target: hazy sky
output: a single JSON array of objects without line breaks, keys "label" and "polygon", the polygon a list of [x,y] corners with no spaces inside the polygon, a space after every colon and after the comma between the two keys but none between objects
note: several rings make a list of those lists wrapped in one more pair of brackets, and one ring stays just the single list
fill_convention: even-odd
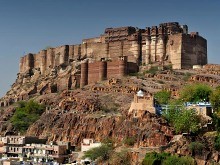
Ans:
[{"label": "hazy sky", "polygon": [[6,93],[14,82],[19,68],[19,58],[29,52],[35,53],[48,46],[56,47],[60,45],[81,43],[81,39],[98,36],[103,33],[105,28],[109,27],[132,26],[142,28],[149,26],[157,25],[163,22],[169,22],[173,21],[188,25],[190,31],[198,31],[200,35],[207,39],[208,43],[208,63],[220,63],[220,14],[220,0],[214,0],[210,1],[206,0],[184,0],[180,1],[176,0],[160,0],[154,1],[150,0],[0,0],[0,97]]}]

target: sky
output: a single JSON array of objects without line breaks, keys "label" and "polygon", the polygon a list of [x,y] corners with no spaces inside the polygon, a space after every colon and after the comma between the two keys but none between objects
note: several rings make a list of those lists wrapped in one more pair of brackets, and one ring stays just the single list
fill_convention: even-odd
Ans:
[{"label": "sky", "polygon": [[200,35],[207,39],[208,47],[208,63],[213,63],[220,64],[220,18],[220,0],[214,0],[210,1],[206,0],[185,0],[181,1],[173,0],[159,0],[155,1],[149,0],[0,0],[0,97],[4,96],[16,79],[19,68],[19,61],[22,56],[28,53],[36,53],[49,46],[54,47],[69,44],[77,44],[81,43],[82,39],[94,37],[98,36],[104,32],[105,28],[111,27],[132,26],[140,28],[150,27],[165,22],[178,22],[182,25],[187,24],[190,31],[198,31]]}]

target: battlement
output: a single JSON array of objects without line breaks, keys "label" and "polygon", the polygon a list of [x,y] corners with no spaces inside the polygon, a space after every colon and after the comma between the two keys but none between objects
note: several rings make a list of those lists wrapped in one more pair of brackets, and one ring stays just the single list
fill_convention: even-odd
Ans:
[{"label": "battlement", "polygon": [[168,35],[180,33],[188,34],[188,26],[186,25],[180,26],[178,22],[170,22],[168,23],[163,23],[159,24],[159,26],[146,27],[145,30],[144,34],[148,36],[153,36],[164,35]]},{"label": "battlement", "polygon": [[82,87],[88,84],[94,83],[98,81],[102,81],[107,79],[116,78],[121,78],[126,75],[130,71],[136,72],[138,70],[133,70],[133,67],[127,63],[127,57],[125,56],[120,56],[119,55],[118,60],[112,61],[106,60],[102,58],[100,61],[97,61],[89,63],[89,61],[87,60],[82,63],[81,64],[81,77],[80,86]]},{"label": "battlement", "polygon": [[124,33],[128,35],[132,34],[136,32],[136,28],[131,26],[126,26],[128,27],[124,27],[112,28],[106,28],[105,30],[105,34],[109,34],[110,35],[115,33],[116,34],[121,33],[119,32]]}]

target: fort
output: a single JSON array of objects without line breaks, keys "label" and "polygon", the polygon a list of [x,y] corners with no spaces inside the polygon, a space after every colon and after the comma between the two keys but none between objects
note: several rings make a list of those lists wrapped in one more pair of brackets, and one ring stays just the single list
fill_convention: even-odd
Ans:
[{"label": "fort", "polygon": [[105,59],[113,61],[118,60],[118,56],[127,56],[127,62],[132,65],[126,69],[130,72],[138,71],[136,67],[140,65],[146,65],[155,63],[162,64],[165,62],[172,64],[173,69],[188,69],[193,67],[193,65],[203,65],[207,64],[207,41],[196,32],[188,33],[188,26],[186,25],[180,26],[178,22],[170,22],[168,23],[162,23],[158,26],[147,27],[144,29],[140,29],[133,27],[107,28],[104,33],[98,37],[87,39],[83,39],[82,44],[76,45],[66,45],[54,48],[50,48],[46,50],[43,50],[36,54],[29,54],[21,58],[20,63],[20,73],[24,73],[30,69],[39,68],[43,75],[47,69],[59,66],[64,67],[68,65],[75,60],[81,60],[89,57],[95,61],[100,61],[101,59]]},{"label": "fort", "polygon": [[146,27],[145,29],[141,29],[133,27],[108,28],[98,37],[86,39],[83,39],[81,44],[75,45],[65,45],[53,48],[52,47],[42,50],[35,54],[30,53],[20,58],[19,71],[16,81],[12,86],[12,88],[0,102],[0,106],[7,106],[20,100],[27,100],[32,94],[40,94],[40,95],[73,89],[104,80],[115,78],[120,78],[131,73],[139,72],[140,67],[150,68],[153,66],[159,66],[163,69],[163,66],[172,66],[173,69],[189,69],[202,66],[207,64],[207,41],[196,32],[188,33],[188,26],[186,25],[181,26],[178,22],[171,22],[167,23],[162,23],[158,26]]},{"label": "fort", "polygon": [[33,69],[38,69],[41,74],[45,74],[47,70],[58,67],[64,68],[76,61],[81,61],[81,72],[79,78],[73,77],[80,81],[80,85],[81,87],[95,81],[116,76],[123,76],[129,73],[138,71],[138,66],[143,65],[149,65],[157,63],[158,65],[171,64],[174,69],[186,69],[193,68],[194,65],[203,65],[207,64],[207,42],[203,37],[199,36],[198,32],[193,32],[189,34],[187,25],[180,26],[178,22],[171,22],[167,23],[163,23],[158,26],[148,27],[144,29],[140,29],[129,26],[128,27],[112,28],[107,28],[104,33],[98,37],[86,39],[83,39],[82,44],[76,45],[66,45],[41,51],[35,55],[30,53],[23,57],[21,57],[20,64],[20,74],[28,72]]}]

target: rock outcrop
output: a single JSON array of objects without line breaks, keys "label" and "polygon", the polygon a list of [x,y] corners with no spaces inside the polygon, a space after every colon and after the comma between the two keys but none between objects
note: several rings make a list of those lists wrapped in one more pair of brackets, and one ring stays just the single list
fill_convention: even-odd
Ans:
[{"label": "rock outcrop", "polygon": [[81,114],[72,113],[58,114],[51,111],[50,113],[44,114],[44,116],[28,129],[28,135],[45,136],[50,136],[49,140],[53,141],[60,140],[73,142],[71,143],[75,145],[79,145],[83,138],[93,138],[96,140],[101,141],[107,138],[115,139],[117,143],[123,142],[124,139],[133,137],[137,138],[135,144],[138,148],[140,146],[147,147],[156,146],[167,145],[173,135],[171,127],[169,128],[165,120],[162,119],[149,113],[144,114],[141,119],[134,119],[127,116],[111,116],[106,115],[100,116]]}]

